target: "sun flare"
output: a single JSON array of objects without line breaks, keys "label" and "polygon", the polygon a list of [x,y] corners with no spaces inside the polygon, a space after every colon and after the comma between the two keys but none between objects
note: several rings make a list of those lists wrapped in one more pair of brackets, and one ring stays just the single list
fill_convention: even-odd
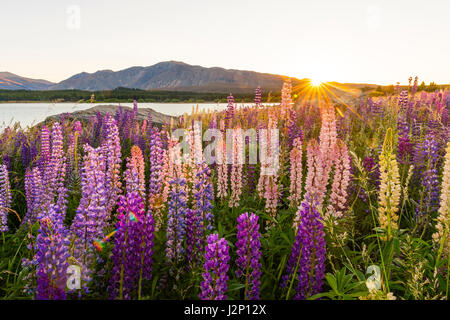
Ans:
[{"label": "sun flare", "polygon": [[321,86],[323,82],[323,81],[320,80],[316,78],[311,78],[310,81],[311,85],[317,87],[317,86]]}]

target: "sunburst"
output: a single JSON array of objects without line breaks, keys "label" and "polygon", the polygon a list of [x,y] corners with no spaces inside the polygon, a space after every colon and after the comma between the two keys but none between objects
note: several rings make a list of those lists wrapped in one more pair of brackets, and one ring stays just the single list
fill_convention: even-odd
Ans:
[{"label": "sunburst", "polygon": [[323,107],[331,104],[335,106],[340,116],[344,116],[343,111],[335,104],[340,104],[344,106],[362,120],[363,120],[357,111],[351,106],[346,103],[340,96],[345,93],[355,98],[359,96],[353,89],[344,84],[340,84],[335,82],[330,82],[324,81],[319,78],[314,77],[301,82],[292,88],[295,97],[298,97],[298,103],[302,104],[307,102],[311,102],[319,107]]},{"label": "sunburst", "polygon": [[315,87],[319,87],[320,86],[324,83],[323,81],[316,78],[311,78],[310,80],[310,84]]}]

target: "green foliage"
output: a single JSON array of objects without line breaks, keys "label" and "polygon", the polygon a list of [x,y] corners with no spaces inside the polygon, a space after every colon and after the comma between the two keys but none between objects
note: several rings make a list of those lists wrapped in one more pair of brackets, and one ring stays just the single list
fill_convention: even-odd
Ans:
[{"label": "green foliage", "polygon": [[[335,300],[357,300],[361,296],[366,295],[368,292],[364,282],[355,278],[353,274],[347,274],[346,266],[341,269],[334,274],[328,273],[326,274],[325,278],[328,284],[332,288],[328,292],[324,292],[311,297],[311,299],[315,299],[325,297]],[[365,275],[360,274],[361,278]]]}]

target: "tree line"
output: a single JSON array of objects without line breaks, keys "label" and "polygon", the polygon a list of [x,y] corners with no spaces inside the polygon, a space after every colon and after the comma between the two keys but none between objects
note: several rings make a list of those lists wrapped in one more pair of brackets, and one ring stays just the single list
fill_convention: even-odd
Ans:
[{"label": "tree line", "polygon": [[[161,102],[174,103],[181,102],[192,103],[211,102],[226,103],[228,94],[220,93],[206,93],[175,91],[150,91],[138,89],[122,88],[117,88],[113,90],[94,91],[74,90],[50,90],[40,91],[18,90],[0,90],[0,102],[23,102],[27,101],[46,102],[107,102],[131,102],[136,99],[139,102]],[[254,98],[254,94],[233,94],[236,102],[252,102]],[[280,98],[279,94],[265,93],[263,92],[262,101],[277,102]]]}]

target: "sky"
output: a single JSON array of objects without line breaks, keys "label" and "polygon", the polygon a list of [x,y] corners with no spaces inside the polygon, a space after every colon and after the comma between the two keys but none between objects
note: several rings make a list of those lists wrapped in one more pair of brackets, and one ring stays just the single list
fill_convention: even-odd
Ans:
[{"label": "sky", "polygon": [[174,60],[207,67],[217,66],[229,69],[250,70],[325,81],[384,84],[407,83],[410,76],[418,76],[420,81],[450,84],[450,0],[444,0],[270,0],[130,0],[126,1],[104,0],[13,0],[0,0],[0,71],[8,71],[22,76],[58,82],[80,72],[93,72],[106,69],[115,71],[134,66],[149,66],[162,61]]}]

